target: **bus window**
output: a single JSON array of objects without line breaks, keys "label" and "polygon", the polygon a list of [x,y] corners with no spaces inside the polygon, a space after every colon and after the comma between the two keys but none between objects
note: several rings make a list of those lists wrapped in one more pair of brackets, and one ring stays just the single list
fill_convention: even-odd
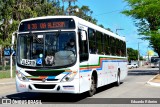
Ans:
[{"label": "bus window", "polygon": [[79,28],[78,32],[79,38],[79,50],[80,58],[80,62],[85,61],[87,61],[89,57],[88,52],[88,40],[83,41],[81,37],[81,31]]},{"label": "bus window", "polygon": [[104,48],[105,46],[105,38],[103,33],[102,35],[102,39],[101,37],[102,45],[102,54],[105,54]]},{"label": "bus window", "polygon": [[117,39],[114,41],[116,42],[115,45],[116,51],[116,55],[119,56],[120,55],[119,50],[120,50],[119,45],[119,40]]},{"label": "bus window", "polygon": [[110,49],[110,37],[109,36],[105,34],[105,54],[110,55],[111,54]]},{"label": "bus window", "polygon": [[117,47],[120,47],[118,48],[117,48],[117,52],[118,56],[122,56],[122,52],[121,45],[121,40],[118,40]]},{"label": "bus window", "polygon": [[112,55],[115,55],[115,38],[111,37],[110,40],[111,52]]},{"label": "bus window", "polygon": [[120,53],[121,55],[119,56],[126,56],[126,43],[122,41],[120,41]]},{"label": "bus window", "polygon": [[89,39],[89,50],[91,54],[96,54],[97,53],[96,42],[96,38],[95,31],[93,29],[89,29],[88,31]]},{"label": "bus window", "polygon": [[120,56],[123,56],[123,41],[120,40],[120,46],[119,44],[120,48],[120,53],[121,51]]},{"label": "bus window", "polygon": [[98,54],[104,54],[102,53],[103,51],[102,43],[103,45],[102,38],[102,33],[97,31],[96,34],[96,42],[98,50]]},{"label": "bus window", "polygon": [[126,44],[127,43],[123,42],[123,49],[124,53],[123,51],[123,56],[126,56]]}]

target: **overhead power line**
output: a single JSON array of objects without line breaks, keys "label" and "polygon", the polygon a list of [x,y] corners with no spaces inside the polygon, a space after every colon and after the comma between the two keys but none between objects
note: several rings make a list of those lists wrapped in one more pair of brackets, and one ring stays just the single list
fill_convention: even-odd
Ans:
[{"label": "overhead power line", "polygon": [[120,10],[116,10],[112,11],[99,14],[93,16],[99,16],[107,14],[109,14],[122,11],[122,9]]}]

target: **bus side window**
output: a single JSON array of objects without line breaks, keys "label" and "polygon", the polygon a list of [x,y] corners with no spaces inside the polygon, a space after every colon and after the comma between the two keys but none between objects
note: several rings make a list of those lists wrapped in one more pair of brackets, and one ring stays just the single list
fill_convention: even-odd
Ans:
[{"label": "bus side window", "polygon": [[88,48],[88,39],[84,40],[82,40],[81,35],[81,31],[79,28],[78,32],[79,38],[79,50],[80,58],[80,62],[85,61],[87,61],[89,57]]},{"label": "bus side window", "polygon": [[105,45],[105,53],[106,55],[110,55],[111,54],[110,49],[110,39],[109,35],[106,35],[105,33],[105,43],[104,41]]},{"label": "bus side window", "polygon": [[101,32],[97,31],[96,34],[96,41],[97,45],[96,45],[98,49],[98,54],[104,54],[103,51],[103,34]]},{"label": "bus side window", "polygon": [[127,43],[123,42],[123,56],[126,56],[126,44]]},{"label": "bus side window", "polygon": [[120,56],[126,56],[126,43],[122,41],[120,41]]},{"label": "bus side window", "polygon": [[116,45],[120,48],[117,49],[118,56],[122,56],[121,45],[121,40],[118,40],[118,44]]},{"label": "bus side window", "polygon": [[112,37],[110,37],[110,41],[111,51],[111,55],[114,55],[114,45],[113,47],[114,43],[114,38]]},{"label": "bus side window", "polygon": [[105,54],[105,49],[104,51],[105,43],[105,35],[103,33],[101,38],[102,44],[102,50],[101,54]]},{"label": "bus side window", "polygon": [[88,32],[89,40],[89,50],[91,54],[96,54],[98,50],[97,49],[96,42],[96,38],[95,31],[94,30],[89,28]]},{"label": "bus side window", "polygon": [[114,40],[116,41],[115,45],[116,51],[116,55],[119,56],[120,56],[119,47],[119,40],[118,39]]}]

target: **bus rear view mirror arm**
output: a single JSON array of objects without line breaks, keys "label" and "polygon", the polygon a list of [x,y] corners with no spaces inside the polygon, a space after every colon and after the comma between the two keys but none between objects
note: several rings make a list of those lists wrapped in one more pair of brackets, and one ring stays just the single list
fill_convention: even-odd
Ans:
[{"label": "bus rear view mirror arm", "polygon": [[13,47],[15,40],[15,36],[17,35],[17,31],[16,31],[12,33],[12,40],[11,44]]}]

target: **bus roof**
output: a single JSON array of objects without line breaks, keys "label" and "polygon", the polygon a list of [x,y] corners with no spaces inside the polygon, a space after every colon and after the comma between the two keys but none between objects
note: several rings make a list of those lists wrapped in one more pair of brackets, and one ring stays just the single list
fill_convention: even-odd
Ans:
[{"label": "bus roof", "polygon": [[[82,19],[78,17],[75,18],[77,18],[79,23],[83,25],[93,29],[95,29],[100,32],[102,32],[108,35],[116,38],[121,40],[125,41],[125,37],[120,36],[110,31],[100,27],[101,26],[96,25],[92,23]],[[85,24],[86,25],[84,25],[84,24]]]},{"label": "bus roof", "polygon": [[100,27],[99,26],[87,21],[76,16],[42,16],[44,17],[39,17],[26,19],[22,20],[21,23],[27,21],[37,20],[41,19],[45,19],[58,18],[72,18],[77,22],[80,24],[85,26],[96,30],[100,32],[102,32],[108,35],[116,38],[121,40],[125,41],[125,37],[120,36],[112,32]]}]

